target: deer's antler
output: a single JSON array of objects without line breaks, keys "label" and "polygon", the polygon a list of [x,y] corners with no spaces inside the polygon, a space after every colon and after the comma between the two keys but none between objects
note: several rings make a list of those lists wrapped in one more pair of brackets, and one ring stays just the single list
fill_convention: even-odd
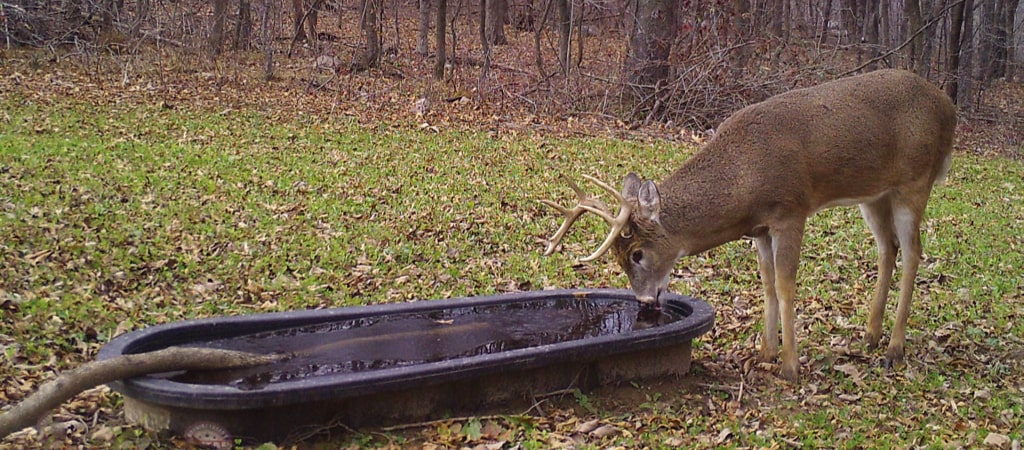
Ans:
[{"label": "deer's antler", "polygon": [[612,228],[605,240],[594,253],[587,257],[579,259],[582,263],[595,260],[607,252],[615,240],[625,228],[628,223],[631,212],[631,206],[615,189],[603,182],[591,176],[582,175],[587,179],[598,185],[619,201],[620,205],[618,216],[612,216],[605,204],[598,199],[587,195],[579,186],[563,174],[561,176],[575,192],[579,200],[573,208],[566,208],[548,200],[539,200],[544,204],[555,209],[564,215],[565,219],[559,229],[549,240],[549,244],[544,254],[546,256],[552,254],[574,222],[584,213],[588,211],[600,216],[610,224]]}]

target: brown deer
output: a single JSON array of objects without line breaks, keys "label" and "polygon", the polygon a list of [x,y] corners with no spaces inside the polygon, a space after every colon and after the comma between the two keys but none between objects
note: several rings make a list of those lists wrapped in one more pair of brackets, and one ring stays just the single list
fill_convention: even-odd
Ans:
[{"label": "brown deer", "polygon": [[834,206],[858,204],[878,245],[878,284],[871,306],[865,339],[870,348],[878,347],[882,331],[882,321],[898,248],[902,255],[903,274],[895,321],[885,360],[887,365],[903,362],[907,321],[921,254],[920,225],[933,184],[942,183],[950,165],[956,119],[953,103],[941,90],[909,71],[880,70],[782,94],[738,111],[724,122],[706,145],[659,185],[630,172],[620,193],[595,178],[587,177],[618,200],[621,210],[614,216],[601,201],[589,196],[569,181],[580,202],[571,209],[541,200],[566,215],[562,226],[550,240],[545,255],[552,254],[573,223],[583,212],[591,211],[611,223],[611,231],[596,252],[580,261],[593,261],[610,249],[626,274],[639,302],[656,304],[678,259],[748,236],[755,242],[765,295],[765,321],[760,358],[771,362],[778,354],[778,325],[781,311],[782,331],[781,376],[795,382],[799,375],[798,353],[794,325],[797,269],[806,219],[817,211]]}]

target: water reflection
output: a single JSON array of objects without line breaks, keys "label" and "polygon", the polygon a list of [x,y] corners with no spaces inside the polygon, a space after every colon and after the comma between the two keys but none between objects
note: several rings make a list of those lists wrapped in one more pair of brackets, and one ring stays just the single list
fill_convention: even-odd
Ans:
[{"label": "water reflection", "polygon": [[260,353],[287,353],[296,355],[280,363],[269,366],[227,371],[187,372],[171,377],[174,381],[198,384],[228,384],[243,389],[259,389],[269,384],[327,375],[385,369],[500,352],[626,332],[662,325],[680,319],[674,313],[642,306],[636,302],[615,299],[568,297],[564,298],[447,309],[415,314],[397,314],[277,330],[206,342],[202,346]]}]

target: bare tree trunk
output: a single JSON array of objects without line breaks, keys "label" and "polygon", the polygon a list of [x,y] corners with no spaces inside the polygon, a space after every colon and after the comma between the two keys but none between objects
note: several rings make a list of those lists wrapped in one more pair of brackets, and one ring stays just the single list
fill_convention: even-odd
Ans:
[{"label": "bare tree trunk", "polygon": [[884,49],[892,48],[893,39],[891,39],[893,31],[889,12],[889,0],[878,0],[875,13],[876,13],[878,20],[878,37],[877,41],[878,45],[878,54],[882,53]]},{"label": "bare tree trunk", "polygon": [[422,56],[427,56],[429,53],[429,34],[431,15],[431,5],[430,0],[419,0],[419,18],[417,44],[415,49],[415,53]]},{"label": "bare tree trunk", "polygon": [[457,30],[458,18],[460,15],[461,9],[463,5],[463,0],[460,0],[455,4],[455,8],[449,20],[448,27],[450,41],[449,50],[453,64],[457,51]]},{"label": "bare tree trunk", "polygon": [[578,10],[570,14],[575,18],[575,26],[577,39],[576,40],[576,57],[573,63],[574,67],[578,68],[581,67],[584,55],[584,43],[585,33],[583,23],[583,9],[586,3],[587,2],[583,1],[579,3]]},{"label": "bare tree trunk", "polygon": [[841,6],[840,15],[843,29],[845,32],[845,38],[840,41],[847,44],[855,42],[859,42],[862,30],[860,25],[858,11],[861,2],[856,0],[841,0]]},{"label": "bare tree trunk", "polygon": [[319,13],[319,6],[323,0],[313,0],[313,4],[310,8],[309,13],[309,17],[306,18],[306,27],[309,31],[309,39],[316,41],[319,35],[316,31],[317,28],[316,25],[318,21]]},{"label": "bare tree trunk", "polygon": [[771,2],[771,6],[769,10],[770,18],[770,29],[772,36],[781,37],[783,33],[783,25],[784,3],[788,0],[768,0]]},{"label": "bare tree trunk", "polygon": [[734,53],[733,64],[733,68],[734,72],[739,72],[745,69],[748,63],[750,52],[750,46],[744,45],[749,39],[750,28],[749,24],[750,8],[750,0],[733,0],[733,24],[736,30],[736,39],[738,47]]},{"label": "bare tree trunk", "polygon": [[366,69],[378,66],[381,52],[380,29],[380,20],[381,0],[362,0],[360,27],[365,39],[365,51],[362,56],[361,60],[357,62],[355,69]]},{"label": "bare tree trunk", "polygon": [[115,17],[117,16],[121,10],[119,2],[112,0],[105,0],[102,5],[103,10],[101,11],[102,17],[102,29],[106,32],[112,31]]},{"label": "bare tree trunk", "polygon": [[488,42],[495,45],[504,45],[508,43],[507,38],[505,34],[504,27],[508,20],[508,0],[486,0],[487,11],[486,16],[486,34]]},{"label": "bare tree trunk", "polygon": [[904,38],[910,37],[911,42],[907,47],[907,68],[919,74],[923,74],[925,69],[922,63],[923,53],[922,49],[923,35],[914,36],[923,25],[920,5],[918,0],[904,0],[904,13],[907,19],[908,26]]},{"label": "bare tree trunk", "polygon": [[270,32],[270,21],[271,11],[274,4],[274,0],[264,0],[264,6],[263,15],[261,21],[261,38],[264,49],[265,64],[264,71],[264,77],[266,81],[272,80],[274,76],[273,69],[273,44]]},{"label": "bare tree trunk", "polygon": [[299,41],[303,41],[307,40],[307,37],[303,27],[303,18],[305,15],[304,0],[292,0],[292,6],[294,17],[294,23],[293,30],[294,40]]},{"label": "bare tree trunk", "polygon": [[788,42],[790,36],[792,25],[792,19],[791,0],[781,0],[783,1],[782,28],[782,32],[783,42]]},{"label": "bare tree trunk", "polygon": [[149,18],[150,0],[137,0],[135,8],[135,17],[131,24],[129,35],[136,40],[139,36],[142,24]]},{"label": "bare tree trunk", "polygon": [[957,74],[956,74],[959,84],[957,95],[953,100],[958,104],[964,106],[970,106],[971,95],[973,92],[972,74],[975,57],[975,51],[973,39],[974,31],[974,14],[975,4],[974,0],[966,0],[964,3],[963,20],[960,48],[961,54]]},{"label": "bare tree trunk", "polygon": [[1014,24],[1015,12],[1019,4],[1019,0],[998,0],[997,12],[994,34],[995,42],[994,49],[995,53],[994,58],[994,66],[990,76],[993,78],[1001,78],[1012,79],[1012,71],[1014,47]]},{"label": "bare tree trunk", "polygon": [[311,0],[312,2],[306,14],[306,19],[305,20],[310,41],[315,43],[318,38],[317,26],[318,24],[318,11],[323,0]]},{"label": "bare tree trunk", "polygon": [[539,77],[542,81],[547,79],[546,71],[544,68],[544,64],[543,55],[541,47],[541,38],[543,30],[545,29],[552,5],[552,0],[548,0],[545,4],[544,11],[540,19],[540,23],[534,27],[534,40],[535,62],[538,72]]},{"label": "bare tree trunk", "polygon": [[489,21],[488,14],[488,0],[479,0],[479,35],[483,56],[483,66],[481,71],[480,80],[484,80],[487,77],[490,67],[491,50],[488,38],[487,25]]},{"label": "bare tree trunk", "polygon": [[[636,0],[636,22],[631,34],[626,70],[629,83],[636,99],[643,103],[654,99],[654,95],[662,84],[668,81],[671,71],[669,59],[673,42],[676,37],[676,12],[678,8],[678,0]],[[640,110],[646,110],[652,113],[657,113],[657,100],[653,104],[641,105]]]},{"label": "bare tree trunk", "polygon": [[[291,57],[293,48],[298,41],[305,40],[309,42],[316,49],[319,45],[317,39],[318,35],[316,29],[317,20],[319,7],[323,0],[313,0],[308,9],[303,9],[306,2],[302,0],[293,0],[293,7],[298,9],[300,13],[297,17],[294,26],[295,33],[288,48],[288,56]],[[308,26],[308,36],[304,30],[303,26]]]},{"label": "bare tree trunk", "polygon": [[948,56],[947,71],[951,79],[946,86],[946,93],[954,102],[958,99],[960,64],[961,56],[964,49],[962,32],[964,23],[965,15],[968,10],[966,5],[970,0],[954,4],[950,14],[950,31],[948,35]]},{"label": "bare tree trunk", "polygon": [[[932,68],[932,60],[939,61],[948,61],[948,55],[945,55],[946,60],[943,60],[942,50],[950,50],[947,44],[949,30],[932,22],[938,18],[941,14],[945,14],[949,12],[946,5],[948,0],[925,0],[923,8],[927,8],[930,1],[930,11],[927,17],[922,19],[927,23],[932,23],[928,28],[923,39],[922,54],[920,58],[919,71],[920,74],[928,74],[932,69],[946,70],[943,68]],[[937,23],[946,23],[943,19]]]},{"label": "bare tree trunk", "polygon": [[209,43],[211,55],[219,55],[223,47],[225,32],[225,22],[226,16],[227,0],[213,0],[213,21]]},{"label": "bare tree trunk", "polygon": [[250,0],[239,0],[238,13],[238,20],[236,26],[234,49],[240,50],[249,48],[253,26]]},{"label": "bare tree trunk", "polygon": [[976,0],[975,3],[980,6],[976,11],[973,24],[977,32],[974,63],[972,69],[971,75],[974,80],[979,82],[983,85],[989,80],[995,57],[994,53],[995,40],[993,35],[996,12],[995,12],[997,0]]},{"label": "bare tree trunk", "polygon": [[820,35],[818,41],[819,45],[822,45],[826,43],[828,37],[830,17],[831,17],[833,1],[831,0],[827,0],[825,3],[824,10],[822,16],[820,31]]},{"label": "bare tree trunk", "polygon": [[986,81],[1000,78],[1005,75],[1005,68],[1008,45],[1006,41],[1006,31],[1005,26],[1004,11],[1009,2],[1006,0],[992,0],[993,9],[986,14],[989,23],[987,27],[990,38],[990,60],[985,75]]},{"label": "bare tree trunk", "polygon": [[631,84],[653,86],[659,82],[667,80],[671,69],[668,61],[673,41],[676,35],[676,20],[677,0],[637,0],[636,22],[630,41],[630,49],[627,60]]},{"label": "bare tree trunk", "polygon": [[[875,58],[880,54],[879,41],[879,0],[866,0],[864,3],[863,27],[861,48],[864,55],[864,59],[871,60]],[[877,69],[877,62],[873,62],[867,65],[866,70],[871,71]]]},{"label": "bare tree trunk", "polygon": [[1011,49],[1008,55],[1007,70],[1006,76],[1007,80],[1012,81],[1017,80],[1024,71],[1022,71],[1022,65],[1024,65],[1024,30],[1024,4],[1019,0],[1012,0],[1008,9],[1008,26],[1009,34],[1007,39]]},{"label": "bare tree trunk", "polygon": [[447,62],[446,49],[446,43],[447,5],[447,0],[437,0],[437,13],[435,23],[435,35],[436,59],[433,72],[434,79],[441,80],[444,78],[445,67]]},{"label": "bare tree trunk", "polygon": [[563,74],[568,74],[570,64],[571,42],[571,27],[570,4],[571,0],[555,0],[558,12],[558,16],[559,20],[558,25],[558,60]]}]

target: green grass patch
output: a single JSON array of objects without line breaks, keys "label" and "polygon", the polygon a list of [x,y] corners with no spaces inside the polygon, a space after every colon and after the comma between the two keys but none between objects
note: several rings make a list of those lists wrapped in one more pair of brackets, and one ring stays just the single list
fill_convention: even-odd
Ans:
[{"label": "green grass patch", "polygon": [[[0,101],[6,113],[0,127],[0,300],[2,306],[0,380],[9,388],[18,380],[38,381],[47,369],[65,370],[87,360],[115,334],[149,325],[196,317],[431,299],[557,287],[626,287],[626,279],[608,259],[576,266],[573,259],[591,252],[604,237],[605,225],[596,218],[582,219],[560,254],[543,258],[544,241],[561,220],[536,199],[572,202],[572,192],[557,176],[591,174],[615,184],[631,169],[660,180],[693,151],[679,143],[606,139],[557,139],[526,133],[360,127],[344,118],[281,119],[254,112],[211,113],[144,105],[37,104],[9,95]],[[752,374],[735,355],[753,355],[761,318],[760,284],[750,243],[737,241],[681,262],[672,289],[707,299],[718,309],[719,327],[696,345],[694,374],[745,381],[746,396],[715,390],[655,395],[626,413],[591,396],[577,397],[578,414],[602,419],[630,431],[584,444],[651,448],[737,446],[940,447],[948,443],[979,444],[992,431],[1020,440],[1024,426],[1021,362],[1024,357],[1024,307],[1020,282],[1024,259],[1024,166],[1019,162],[958,154],[946,186],[935,189],[925,225],[925,254],[911,318],[907,368],[889,372],[874,366],[878,356],[859,345],[875,276],[875,243],[855,208],[828,210],[814,217],[808,227],[800,275],[800,332],[806,378],[801,386],[786,386]],[[566,435],[557,418],[539,421],[513,416],[502,422],[522,448],[547,448]],[[845,363],[857,368],[860,378],[836,369]],[[358,435],[363,443],[383,442],[371,435]],[[476,430],[482,423],[470,421],[458,429]]]}]

